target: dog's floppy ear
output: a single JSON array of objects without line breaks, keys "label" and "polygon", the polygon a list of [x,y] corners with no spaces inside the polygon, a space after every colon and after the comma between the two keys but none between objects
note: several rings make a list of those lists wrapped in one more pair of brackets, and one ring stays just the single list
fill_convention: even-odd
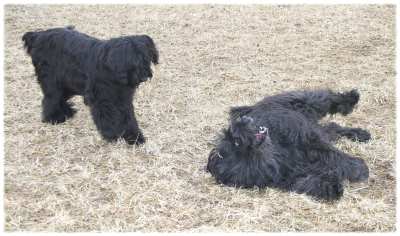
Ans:
[{"label": "dog's floppy ear", "polygon": [[158,64],[159,62],[159,53],[155,44],[153,40],[150,36],[146,35],[140,35],[138,36],[137,37],[138,41],[142,41],[144,45],[147,52],[145,52],[150,59],[151,62],[155,64]]},{"label": "dog's floppy ear", "polygon": [[133,81],[128,81],[132,79],[137,78],[137,76],[132,77],[134,78],[129,78],[128,73],[137,72],[143,69],[142,67],[143,61],[138,50],[126,39],[111,39],[106,46],[106,51],[105,56],[103,60],[103,64],[106,69],[111,72],[113,77],[115,81],[126,85]]},{"label": "dog's floppy ear", "polygon": [[151,38],[147,36],[130,36],[126,37],[113,39],[108,42],[106,50],[107,50],[104,60],[104,65],[108,70],[112,71],[113,76],[117,82],[134,86],[144,81],[148,78],[152,78],[153,74],[152,75],[151,63],[158,63],[158,52]]},{"label": "dog's floppy ear", "polygon": [[230,114],[231,121],[233,121],[240,117],[241,117],[251,112],[253,108],[252,106],[239,106],[235,107],[231,107],[230,110],[229,114]]},{"label": "dog's floppy ear", "polygon": [[110,42],[107,46],[107,51],[104,60],[104,64],[106,68],[114,72],[126,72],[134,67],[140,66],[140,59],[137,52],[134,48],[129,42],[130,41],[121,40],[116,42]]}]

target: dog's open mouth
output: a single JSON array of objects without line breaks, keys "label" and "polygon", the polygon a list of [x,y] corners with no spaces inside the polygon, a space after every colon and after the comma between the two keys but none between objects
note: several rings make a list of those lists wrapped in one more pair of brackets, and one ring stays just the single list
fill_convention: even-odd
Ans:
[{"label": "dog's open mouth", "polygon": [[256,138],[257,141],[261,141],[265,139],[266,136],[268,136],[268,128],[264,126],[260,126],[259,129],[258,133],[255,134]]}]

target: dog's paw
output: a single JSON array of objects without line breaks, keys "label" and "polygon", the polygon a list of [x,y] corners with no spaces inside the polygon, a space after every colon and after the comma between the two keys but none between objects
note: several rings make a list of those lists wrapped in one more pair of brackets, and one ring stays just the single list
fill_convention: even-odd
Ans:
[{"label": "dog's paw", "polygon": [[140,145],[145,143],[146,141],[146,139],[142,133],[141,132],[137,135],[132,135],[128,137],[124,137],[126,141],[129,145]]},{"label": "dog's paw", "polygon": [[63,123],[68,119],[72,117],[73,117],[76,112],[76,110],[70,106],[72,106],[72,104],[66,103],[65,104],[61,104],[57,109],[51,111],[51,112],[47,110],[46,113],[44,111],[43,114],[42,122],[47,123],[54,124],[52,125]]},{"label": "dog's paw", "polygon": [[360,94],[357,89],[354,89],[344,94],[344,96],[347,96],[351,104],[354,105],[359,102]]},{"label": "dog's paw", "polygon": [[69,107],[68,108],[64,110],[66,119],[72,118],[76,113],[77,112],[76,109]]},{"label": "dog's paw", "polygon": [[66,118],[65,114],[61,113],[57,113],[55,114],[54,114],[50,116],[43,117],[42,120],[43,123],[49,123],[54,125],[58,124],[63,123],[66,121],[67,117]]},{"label": "dog's paw", "polygon": [[371,139],[371,133],[370,135],[369,131],[359,128],[353,128],[347,136],[346,134],[347,138],[348,138],[353,141],[366,142]]},{"label": "dog's paw", "polygon": [[333,181],[329,180],[327,181],[323,181],[322,180],[320,189],[315,196],[316,198],[327,201],[332,201],[339,200],[343,195],[343,185],[338,181]]},{"label": "dog's paw", "polygon": [[350,167],[348,173],[347,172],[347,177],[350,182],[359,182],[367,180],[369,176],[369,169],[364,160],[357,158],[351,158],[348,163],[345,164],[349,166],[347,167]]},{"label": "dog's paw", "polygon": [[337,110],[338,112],[343,115],[347,115],[351,113],[352,112],[354,107],[358,102],[360,98],[360,96],[359,92],[355,89],[354,89],[350,91],[342,94],[340,94],[339,105],[338,103]]},{"label": "dog's paw", "polygon": [[138,133],[140,134],[138,136],[135,144],[137,145],[144,144],[146,141],[146,139],[142,133]]}]

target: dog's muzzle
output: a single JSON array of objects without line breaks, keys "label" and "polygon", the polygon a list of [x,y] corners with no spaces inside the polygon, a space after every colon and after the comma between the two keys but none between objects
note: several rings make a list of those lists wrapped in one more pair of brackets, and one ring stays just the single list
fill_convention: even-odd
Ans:
[{"label": "dog's muzzle", "polygon": [[269,135],[268,132],[268,128],[263,126],[260,126],[259,129],[258,133],[255,134],[257,141],[261,141],[265,139],[267,135],[268,136]]}]

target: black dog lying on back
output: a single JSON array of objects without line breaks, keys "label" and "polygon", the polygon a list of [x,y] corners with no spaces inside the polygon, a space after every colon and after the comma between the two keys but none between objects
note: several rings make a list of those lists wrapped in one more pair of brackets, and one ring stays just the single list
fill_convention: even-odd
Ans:
[{"label": "black dog lying on back", "polygon": [[130,36],[115,38],[108,40],[100,40],[74,30],[73,26],[34,32],[28,32],[23,35],[24,46],[32,59],[36,74],[44,96],[42,102],[42,121],[54,124],[64,122],[73,116],[75,112],[68,100],[75,95],[83,95],[85,103],[90,107],[92,117],[99,131],[106,140],[112,141],[122,137],[130,144],[140,144],[145,142],[145,138],[142,133],[135,118],[134,109],[132,102],[135,91],[139,84],[152,77],[151,63],[158,64],[158,52],[152,39],[146,35]]},{"label": "black dog lying on back", "polygon": [[343,194],[343,187],[342,182],[347,179],[351,182],[365,181],[369,175],[369,170],[364,160],[349,155],[335,148],[332,143],[341,137],[346,137],[354,141],[364,142],[370,139],[370,135],[368,131],[357,128],[342,127],[335,123],[322,125],[317,122],[328,114],[338,113],[345,115],[350,114],[359,100],[359,93],[355,90],[344,93],[335,93],[329,90],[319,90],[317,91],[299,91],[285,93],[265,98],[253,106],[232,107],[230,113],[231,124],[228,129],[224,130],[217,145],[211,152],[208,159],[207,170],[216,178],[217,182],[232,186],[249,188],[255,186],[262,187],[274,187],[289,191],[306,194],[315,198],[329,201],[339,199]]}]

